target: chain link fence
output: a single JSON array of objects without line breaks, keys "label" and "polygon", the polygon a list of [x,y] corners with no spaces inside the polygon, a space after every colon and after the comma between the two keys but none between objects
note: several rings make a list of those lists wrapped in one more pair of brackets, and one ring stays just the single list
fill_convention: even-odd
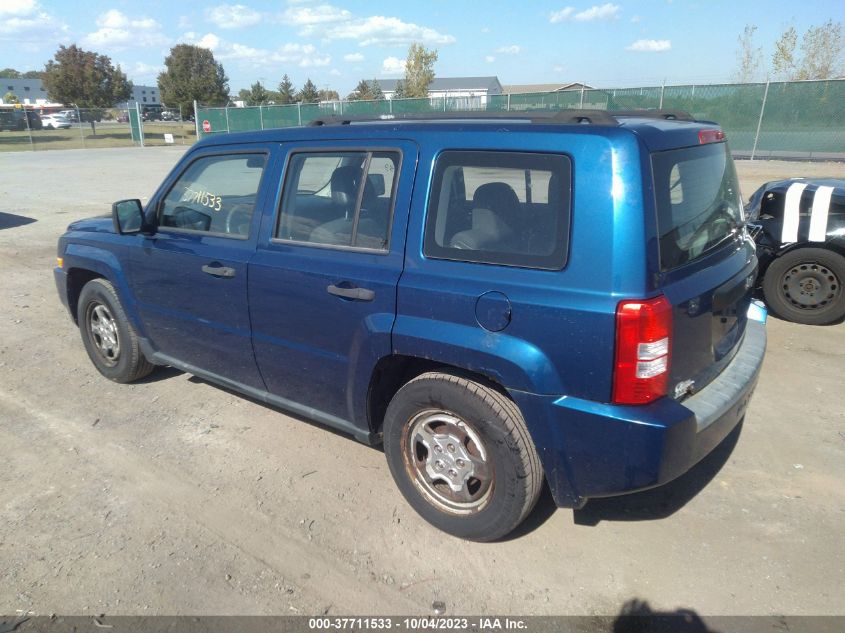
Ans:
[{"label": "chain link fence", "polygon": [[[334,115],[341,116],[385,117],[398,114],[474,111],[523,111],[577,109],[622,110],[641,109],[676,109],[688,111],[698,119],[718,122],[725,131],[735,156],[751,158],[789,158],[845,160],[845,80],[740,84],[651,86],[634,88],[570,90],[546,93],[496,95],[487,97],[449,97],[363,101],[337,101],[314,104],[268,105],[248,107],[196,107],[196,123],[188,121],[178,109],[139,107],[140,127],[133,133],[128,110],[114,108],[91,110],[67,109],[61,112],[39,112],[37,107],[25,116],[21,108],[5,107],[0,111],[0,151],[107,147],[137,145],[191,144],[198,138],[210,135],[305,125],[315,119]],[[54,125],[52,116],[62,114],[68,125]]]},{"label": "chain link fence", "polygon": [[[195,123],[183,119],[179,108],[130,108],[105,108],[89,109],[34,106],[1,106],[0,111],[0,151],[63,149],[79,149],[141,145],[148,146],[176,144],[192,144],[196,139]],[[141,125],[133,132],[129,119],[132,113],[139,117]]]},{"label": "chain link fence", "polygon": [[688,111],[697,119],[718,122],[725,131],[734,153],[737,157],[762,158],[845,159],[845,80],[778,82],[739,84],[654,86],[616,89],[585,89],[544,93],[496,95],[485,98],[438,98],[324,102],[319,104],[272,105],[235,108],[197,107],[198,132],[200,137],[223,133],[303,125],[314,119],[333,115],[387,117],[398,114],[473,111],[523,111],[577,109],[624,110],[641,109],[676,109]]}]

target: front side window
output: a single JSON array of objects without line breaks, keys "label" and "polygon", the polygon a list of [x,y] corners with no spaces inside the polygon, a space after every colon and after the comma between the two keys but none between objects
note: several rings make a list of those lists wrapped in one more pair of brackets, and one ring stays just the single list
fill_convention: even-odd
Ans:
[{"label": "front side window", "polygon": [[248,236],[260,183],[266,162],[265,154],[235,154],[237,155],[203,157],[193,162],[182,174],[163,200],[160,210],[159,226],[179,229],[243,237]]},{"label": "front side window", "polygon": [[396,151],[339,151],[331,152],[297,153],[291,156],[286,172],[280,217],[276,237],[280,239],[329,246],[340,246],[382,250],[387,250],[400,155]]},{"label": "front side window", "polygon": [[446,151],[438,158],[433,179],[426,227],[424,251],[427,257],[482,263],[558,270],[564,267],[568,248],[571,189],[571,164],[565,155],[493,151]]}]

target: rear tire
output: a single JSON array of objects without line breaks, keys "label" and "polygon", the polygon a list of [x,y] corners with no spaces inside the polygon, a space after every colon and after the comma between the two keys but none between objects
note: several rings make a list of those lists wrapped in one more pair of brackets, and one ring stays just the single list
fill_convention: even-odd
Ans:
[{"label": "rear tire", "polygon": [[809,325],[825,325],[837,322],[845,316],[845,292],[841,286],[845,281],[845,258],[835,252],[820,248],[801,248],[789,252],[774,260],[766,270],[763,282],[763,291],[767,304],[777,315],[786,320]]},{"label": "rear tire", "polygon": [[98,278],[90,281],[84,286],[80,294],[77,311],[78,321],[83,342],[90,359],[100,373],[114,382],[129,383],[148,375],[155,367],[142,355],[137,334],[129,321],[112,284],[104,279]]},{"label": "rear tire", "polygon": [[520,411],[514,402],[500,392],[477,381],[452,373],[428,372],[410,381],[397,392],[388,406],[383,427],[385,452],[391,473],[400,491],[411,506],[427,521],[439,529],[460,538],[478,541],[490,541],[503,537],[519,525],[532,510],[540,494],[543,478],[542,467]]}]

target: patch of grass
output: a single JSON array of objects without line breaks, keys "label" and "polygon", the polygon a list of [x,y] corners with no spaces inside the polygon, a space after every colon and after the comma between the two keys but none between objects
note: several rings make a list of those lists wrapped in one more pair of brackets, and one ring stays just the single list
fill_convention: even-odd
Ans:
[{"label": "patch of grass", "polygon": [[[0,131],[0,151],[36,151],[52,149],[73,149],[107,147],[124,147],[133,145],[129,123],[102,122],[96,125],[96,133],[91,129],[91,125],[87,123],[69,128],[56,130],[50,129],[27,131]],[[196,141],[195,126],[188,122],[155,122],[144,125],[145,145],[166,145],[163,134],[168,133],[173,135],[175,144],[189,145]]]}]

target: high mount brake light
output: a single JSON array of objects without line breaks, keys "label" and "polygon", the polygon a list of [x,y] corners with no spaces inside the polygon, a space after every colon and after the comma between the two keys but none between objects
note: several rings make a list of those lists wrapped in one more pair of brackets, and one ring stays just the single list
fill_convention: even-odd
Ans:
[{"label": "high mount brake light", "polygon": [[726,137],[724,132],[719,129],[705,129],[698,132],[699,144],[705,144],[723,141]]},{"label": "high mount brake light", "polygon": [[618,304],[616,314],[616,346],[613,385],[613,402],[617,404],[645,404],[665,395],[668,383],[672,333],[672,307],[664,296],[646,300],[623,301]]}]

